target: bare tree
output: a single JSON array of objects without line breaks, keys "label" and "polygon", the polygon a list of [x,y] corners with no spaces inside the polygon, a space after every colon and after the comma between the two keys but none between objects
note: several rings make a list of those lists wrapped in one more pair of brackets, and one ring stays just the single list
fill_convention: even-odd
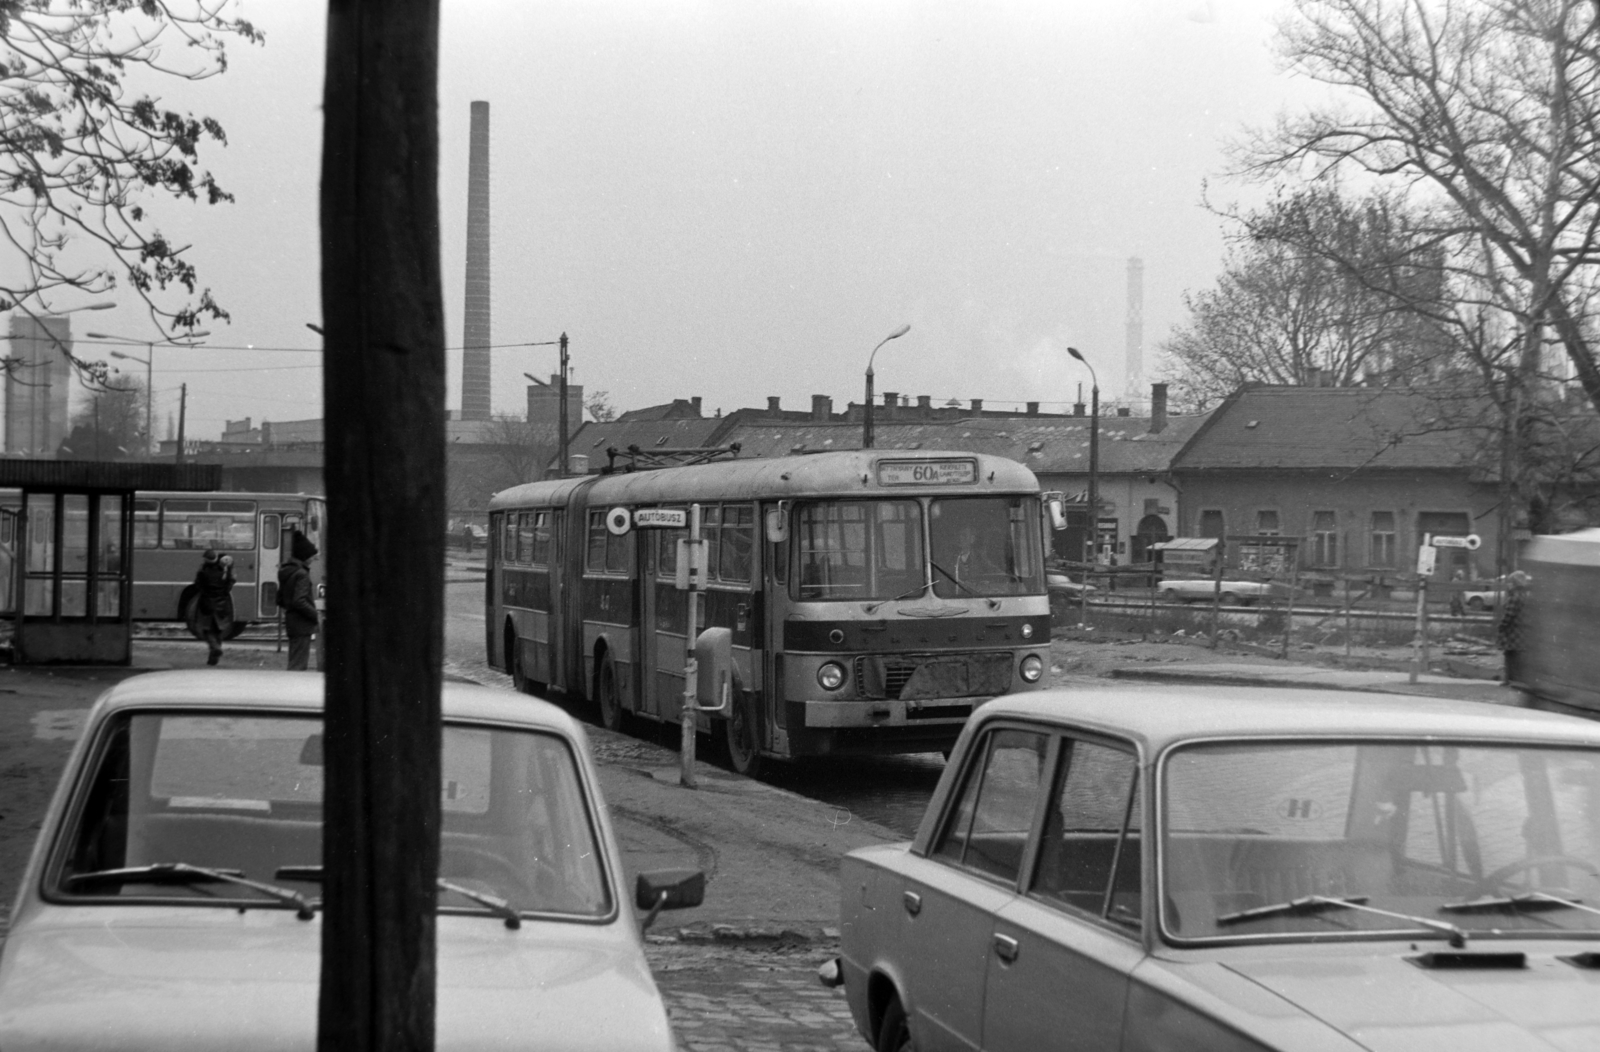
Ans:
[{"label": "bare tree", "polygon": [[[72,292],[102,296],[125,282],[143,300],[156,322],[171,331],[193,330],[204,316],[223,320],[228,314],[200,284],[186,248],[162,235],[146,205],[151,196],[216,204],[233,198],[208,172],[197,169],[203,143],[226,144],[225,130],[215,120],[164,107],[159,99],[133,87],[157,76],[195,82],[225,72],[229,38],[261,43],[264,35],[246,20],[228,16],[229,0],[76,0],[68,5],[42,0],[5,0],[0,3],[0,251],[12,254],[11,279],[0,281],[0,312],[53,313]],[[73,357],[74,364],[94,383],[106,383],[105,365]],[[164,293],[176,290],[185,298],[178,303]]]},{"label": "bare tree", "polygon": [[494,417],[479,434],[479,441],[471,443],[452,443],[449,450],[448,477],[448,511],[453,516],[480,516],[486,511],[488,500],[493,494],[516,485],[542,479],[559,456],[559,426],[534,424],[512,414],[502,414]]},{"label": "bare tree", "polygon": [[1188,406],[1214,404],[1246,383],[1349,385],[1394,365],[1398,356],[1416,342],[1416,321],[1388,291],[1392,285],[1418,297],[1422,282],[1396,246],[1404,237],[1386,201],[1377,198],[1348,200],[1335,188],[1310,188],[1278,197],[1258,210],[1221,212],[1232,228],[1231,248],[1215,287],[1184,295],[1190,316],[1163,345],[1177,399]]},{"label": "bare tree", "polygon": [[321,285],[325,335],[326,472],[328,489],[324,837],[324,889],[318,1046],[324,1052],[432,1049],[434,1042],[436,956],[434,927],[439,853],[444,564],[445,354],[439,246],[437,93],[439,0],[330,0],[328,21],[321,190]]},{"label": "bare tree", "polygon": [[91,388],[88,401],[72,415],[71,432],[57,455],[72,459],[114,460],[147,449],[144,383],[141,379],[129,376],[119,376],[115,387]]},{"label": "bare tree", "polygon": [[596,422],[604,423],[614,421],[618,413],[611,401],[608,390],[597,390],[589,393],[585,401],[585,407]]},{"label": "bare tree", "polygon": [[1587,0],[1298,0],[1282,31],[1282,45],[1292,71],[1346,91],[1352,103],[1282,118],[1274,127],[1249,135],[1236,151],[1242,170],[1266,176],[1288,173],[1321,177],[1362,173],[1440,209],[1460,236],[1480,238],[1490,277],[1522,286],[1500,304],[1519,316],[1521,341],[1512,396],[1519,403],[1539,367],[1546,329],[1552,330],[1590,401],[1600,408],[1600,369],[1594,358],[1589,310],[1600,256],[1600,7]]}]

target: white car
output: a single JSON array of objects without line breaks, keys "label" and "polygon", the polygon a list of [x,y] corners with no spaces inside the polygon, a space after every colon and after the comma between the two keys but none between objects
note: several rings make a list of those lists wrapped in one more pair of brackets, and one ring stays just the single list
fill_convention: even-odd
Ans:
[{"label": "white car", "polygon": [[[9,1052],[40,1050],[311,1050],[316,1046],[321,936],[323,677],[308,673],[192,671],[143,675],[119,684],[96,702],[47,815],[16,901],[0,961],[0,1047]],[[624,895],[621,860],[581,729],[559,709],[521,695],[448,683],[444,689],[441,862],[437,910],[437,1048],[457,1050],[524,1047],[664,1052],[674,1047],[666,1012],[644,957],[640,925]],[[703,874],[641,874],[639,891],[666,908],[699,904]]]},{"label": "white car", "polygon": [[[1211,601],[1219,590],[1218,582],[1207,579],[1162,579],[1157,586],[1159,597],[1168,602],[1180,602]],[[1251,605],[1274,594],[1270,582],[1223,579],[1220,583],[1221,601],[1223,605]]]}]

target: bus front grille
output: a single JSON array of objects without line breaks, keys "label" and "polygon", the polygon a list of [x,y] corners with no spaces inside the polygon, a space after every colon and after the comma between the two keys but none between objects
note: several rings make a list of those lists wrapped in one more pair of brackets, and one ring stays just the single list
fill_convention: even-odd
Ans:
[{"label": "bus front grille", "polygon": [[854,660],[854,672],[858,689],[862,697],[906,700],[957,697],[991,696],[1006,692],[1011,686],[1011,655],[1006,652],[979,652],[975,653],[904,654],[894,655],[861,655]]}]

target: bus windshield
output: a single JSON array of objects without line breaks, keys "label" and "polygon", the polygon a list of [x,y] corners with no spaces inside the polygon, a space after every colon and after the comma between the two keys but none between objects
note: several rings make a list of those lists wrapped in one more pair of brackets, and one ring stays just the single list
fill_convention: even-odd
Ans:
[{"label": "bus windshield", "polygon": [[921,505],[912,500],[844,500],[802,504],[797,511],[795,535],[798,553],[798,598],[804,600],[839,599],[892,599],[925,589],[925,569]]},{"label": "bus windshield", "polygon": [[930,506],[930,540],[935,594],[942,598],[1031,594],[1043,592],[1039,508],[1035,497],[1004,497],[935,499]]}]

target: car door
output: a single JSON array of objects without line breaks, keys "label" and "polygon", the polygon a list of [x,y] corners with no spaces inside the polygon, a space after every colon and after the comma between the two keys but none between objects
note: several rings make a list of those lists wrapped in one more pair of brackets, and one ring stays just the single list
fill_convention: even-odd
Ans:
[{"label": "car door", "polygon": [[906,1006],[916,1047],[923,1052],[964,1052],[981,1047],[986,967],[997,914],[1016,898],[1017,881],[1042,799],[1050,734],[1035,729],[997,726],[980,741],[926,860],[905,880],[900,897],[899,964],[907,977]]},{"label": "car door", "polygon": [[1144,955],[1140,926],[1142,911],[1140,798],[1137,755],[1131,746],[1068,735],[1061,740],[1057,772],[1041,830],[1032,879],[1025,882],[1026,893],[1003,906],[996,919],[986,977],[983,1046],[993,1052],[1036,1049],[1085,1050],[1113,1049],[1119,1047],[1130,973]]}]

